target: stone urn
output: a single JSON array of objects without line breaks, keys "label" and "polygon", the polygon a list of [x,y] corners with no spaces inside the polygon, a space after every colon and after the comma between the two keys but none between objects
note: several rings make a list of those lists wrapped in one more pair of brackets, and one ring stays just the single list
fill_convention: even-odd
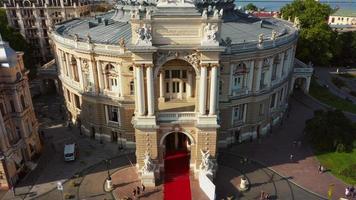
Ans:
[{"label": "stone urn", "polygon": [[249,183],[246,177],[244,175],[241,179],[240,185],[239,186],[239,190],[242,191],[246,191],[248,188]]}]

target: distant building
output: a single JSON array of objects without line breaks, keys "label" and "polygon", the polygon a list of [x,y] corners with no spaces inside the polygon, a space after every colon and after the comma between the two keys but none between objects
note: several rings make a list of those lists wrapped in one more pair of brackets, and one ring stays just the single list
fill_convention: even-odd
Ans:
[{"label": "distant building", "polygon": [[337,30],[341,30],[345,31],[350,30],[355,30],[356,28],[356,10],[350,10],[340,9],[336,11],[336,12],[329,16],[328,23],[330,27]]},{"label": "distant building", "polygon": [[67,0],[60,0],[56,1],[52,0],[27,0],[23,1],[7,0],[4,4],[4,9],[5,7],[9,25],[20,31],[20,32],[26,39],[31,46],[31,50],[33,51],[35,62],[39,64],[43,64],[51,59],[53,56],[51,52],[49,43],[48,32],[53,25],[69,19],[76,18],[90,14],[90,6],[88,0],[75,0],[71,1]]},{"label": "distant building", "polygon": [[23,56],[23,52],[16,52],[5,42],[2,40],[0,35],[0,158],[1,162],[0,167],[0,188],[9,188],[18,181],[21,176],[25,174],[26,170],[32,167],[33,163],[31,161],[40,152],[41,148],[40,140],[38,134],[38,124],[32,103],[27,77],[28,71],[24,67],[22,56]]}]

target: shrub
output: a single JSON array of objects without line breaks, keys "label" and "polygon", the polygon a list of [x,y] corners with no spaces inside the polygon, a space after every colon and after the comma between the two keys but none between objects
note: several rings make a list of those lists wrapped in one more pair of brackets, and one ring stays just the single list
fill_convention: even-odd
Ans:
[{"label": "shrub", "polygon": [[306,126],[305,128],[306,136],[309,141],[318,152],[333,151],[342,152],[352,150],[353,142],[356,137],[354,132],[355,128],[354,124],[339,110],[326,111],[319,111],[314,112],[314,117],[306,121]]},{"label": "shrub", "polygon": [[356,179],[356,164],[351,164],[340,172],[340,175],[354,179]]},{"label": "shrub", "polygon": [[334,85],[335,85],[339,88],[346,86],[345,82],[339,78],[335,77],[332,77],[332,81]]}]

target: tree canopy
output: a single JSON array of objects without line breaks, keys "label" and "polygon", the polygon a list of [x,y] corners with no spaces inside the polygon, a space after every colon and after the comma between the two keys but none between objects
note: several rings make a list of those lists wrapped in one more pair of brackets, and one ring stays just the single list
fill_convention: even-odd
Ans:
[{"label": "tree canopy", "polygon": [[342,111],[338,110],[329,111],[325,111],[319,110],[314,113],[314,117],[311,119],[306,121],[306,125],[305,129],[306,135],[309,140],[313,146],[315,150],[319,152],[332,151],[343,151],[352,150],[353,146],[353,141],[356,139],[355,128],[351,121],[344,115]]},{"label": "tree canopy", "polygon": [[19,51],[23,51],[24,53],[24,61],[25,67],[29,69],[34,73],[35,69],[33,62],[31,60],[31,52],[28,44],[24,37],[22,36],[20,32],[17,31],[13,28],[8,25],[7,16],[6,17],[6,12],[4,9],[0,8],[0,33],[4,41],[7,41],[14,50]]},{"label": "tree canopy", "polygon": [[244,7],[245,10],[256,11],[258,10],[258,7],[252,3],[250,3],[245,6]]},{"label": "tree canopy", "polygon": [[288,4],[281,9],[282,16],[285,19],[298,17],[300,22],[300,38],[298,43],[297,52],[297,57],[305,62],[311,61],[316,64],[322,65],[326,65],[330,63],[333,57],[333,53],[334,43],[331,41],[334,41],[336,36],[332,29],[328,26],[327,21],[328,17],[333,11],[329,5],[323,4],[317,1],[313,0],[296,0],[289,4]]}]

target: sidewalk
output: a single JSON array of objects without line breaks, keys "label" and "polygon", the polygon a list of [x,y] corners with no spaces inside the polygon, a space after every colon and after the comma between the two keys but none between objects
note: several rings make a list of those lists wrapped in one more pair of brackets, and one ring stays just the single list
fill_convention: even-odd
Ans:
[{"label": "sidewalk", "polygon": [[[291,100],[292,110],[290,114],[290,118],[286,120],[281,128],[274,128],[272,134],[267,137],[263,138],[260,144],[256,141],[235,146],[231,148],[231,151],[243,156],[245,156],[261,162],[286,177],[290,177],[292,181],[314,192],[326,197],[330,184],[334,184],[334,198],[343,197],[346,184],[341,181],[328,172],[321,174],[318,173],[318,169],[319,163],[317,159],[314,155],[311,148],[303,140],[303,130],[305,125],[305,121],[313,116],[314,105],[305,106],[310,102],[304,102],[305,95],[297,97],[298,101],[292,98]],[[293,141],[298,141],[302,140],[302,146],[298,148],[293,146]],[[293,160],[290,160],[290,154],[294,155]]]}]

